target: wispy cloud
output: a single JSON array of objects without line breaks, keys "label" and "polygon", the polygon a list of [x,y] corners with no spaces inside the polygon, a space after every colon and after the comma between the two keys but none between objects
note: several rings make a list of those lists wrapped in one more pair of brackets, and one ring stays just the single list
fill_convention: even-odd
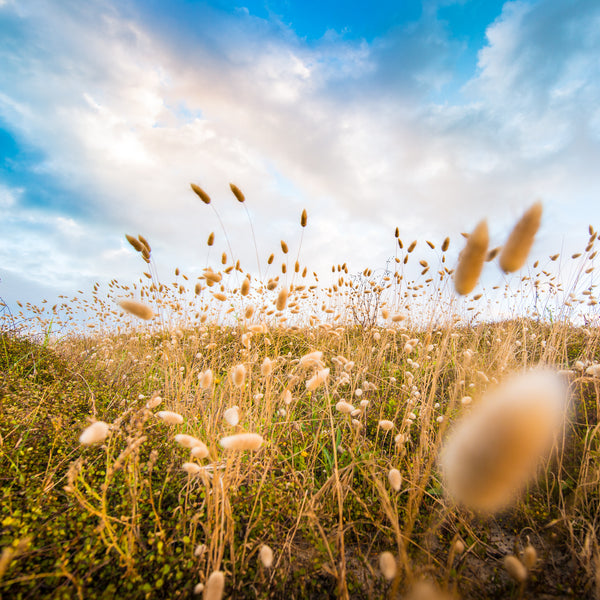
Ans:
[{"label": "wispy cloud", "polygon": [[0,7],[0,121],[20,142],[36,149],[42,159],[29,168],[60,187],[62,193],[37,205],[26,185],[21,193],[7,186],[0,200],[10,216],[4,223],[0,251],[5,267],[35,281],[49,271],[31,257],[45,256],[56,286],[73,284],[80,277],[133,277],[139,265],[122,260],[124,231],[141,232],[150,237],[163,267],[199,268],[206,256],[204,242],[209,231],[218,229],[213,215],[190,193],[189,182],[196,181],[213,196],[239,256],[251,255],[247,225],[227,187],[232,180],[245,191],[265,258],[282,237],[297,235],[297,217],[306,206],[310,220],[303,255],[314,268],[348,259],[357,268],[382,263],[393,250],[393,229],[398,224],[403,236],[441,238],[469,227],[488,214],[493,235],[503,233],[522,209],[541,196],[556,222],[545,222],[546,230],[558,235],[598,216],[600,128],[599,7],[595,2],[509,2],[487,30],[487,45],[479,50],[478,67],[461,91],[444,101],[444,90],[455,84],[455,61],[463,47],[431,9],[417,21],[396,26],[370,41],[349,39],[331,32],[319,40],[306,41],[278,19],[261,19],[242,11],[229,14],[205,7],[193,28],[160,27],[141,4],[124,9],[105,0],[55,2],[3,3]]}]

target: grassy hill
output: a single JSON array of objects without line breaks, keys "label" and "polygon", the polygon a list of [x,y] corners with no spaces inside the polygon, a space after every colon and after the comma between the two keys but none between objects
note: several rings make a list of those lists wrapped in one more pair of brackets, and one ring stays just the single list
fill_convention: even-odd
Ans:
[{"label": "grassy hill", "polygon": [[[458,326],[405,327],[389,319],[378,326],[330,325],[307,327],[199,324],[188,328],[130,329],[119,333],[68,335],[57,341],[34,342],[6,329],[0,338],[0,548],[0,593],[7,598],[187,598],[198,592],[214,570],[225,573],[225,595],[235,598],[587,598],[598,597],[600,586],[600,478],[599,379],[590,365],[600,362],[599,329],[526,319]],[[437,454],[452,424],[461,420],[510,373],[541,364],[565,371],[571,402],[564,438],[509,507],[489,515],[455,504],[445,491]],[[530,544],[538,556],[522,584],[503,565],[506,555],[520,556]],[[257,432],[265,440],[258,450],[225,450],[218,441],[237,432]],[[108,437],[94,444],[82,445],[78,437],[93,420],[109,423]],[[186,433],[206,443],[209,456],[195,459],[174,437]],[[385,578],[379,556],[386,551],[394,556],[393,572]],[[182,424],[169,424],[157,413],[170,410],[182,416]],[[401,472],[400,490],[391,486],[390,469]],[[235,365],[245,365],[244,381],[231,377]],[[352,405],[352,415],[340,411],[340,400]],[[436,587],[423,590],[416,584],[424,579]],[[299,360],[317,350],[322,356]],[[272,549],[272,565],[263,557]]]}]

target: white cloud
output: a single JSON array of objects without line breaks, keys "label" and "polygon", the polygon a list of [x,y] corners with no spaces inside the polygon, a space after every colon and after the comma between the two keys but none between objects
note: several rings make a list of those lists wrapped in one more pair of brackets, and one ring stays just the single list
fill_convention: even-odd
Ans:
[{"label": "white cloud", "polygon": [[8,6],[16,27],[2,46],[0,116],[47,158],[39,169],[63,182],[85,204],[84,216],[56,215],[43,223],[41,208],[31,223],[21,211],[12,224],[34,240],[34,254],[18,250],[20,236],[10,234],[2,243],[5,262],[10,255],[14,269],[41,276],[31,256],[52,256],[51,279],[57,284],[83,277],[129,277],[139,265],[122,260],[122,234],[140,232],[150,238],[163,273],[177,265],[194,270],[205,264],[207,232],[216,231],[218,249],[226,250],[216,216],[190,192],[189,182],[198,182],[211,195],[244,266],[254,268],[254,253],[246,216],[227,188],[231,180],[242,188],[254,220],[263,262],[282,237],[290,242],[299,235],[298,218],[303,207],[309,210],[309,222],[302,254],[310,267],[322,269],[347,260],[355,269],[382,264],[394,250],[393,228],[399,224],[402,237],[438,239],[470,228],[486,214],[497,236],[539,195],[559,222],[544,222],[549,231],[562,236],[566,227],[581,226],[577,212],[591,219],[600,217],[596,201],[600,188],[596,165],[600,157],[598,31],[600,10],[595,3],[579,1],[574,11],[558,0],[506,4],[500,18],[488,28],[488,45],[479,52],[479,71],[465,87],[464,105],[434,104],[428,99],[451,79],[454,43],[428,12],[422,23],[392,31],[370,45],[329,36],[310,46],[277,23],[269,23],[241,12],[232,17],[211,11],[197,26],[198,38],[165,33],[119,12],[117,5],[97,0],[91,2],[31,3]]},{"label": "white cloud", "polygon": [[0,184],[0,208],[4,209],[8,209],[16,205],[20,196],[21,196],[24,190],[21,188],[14,189]]}]

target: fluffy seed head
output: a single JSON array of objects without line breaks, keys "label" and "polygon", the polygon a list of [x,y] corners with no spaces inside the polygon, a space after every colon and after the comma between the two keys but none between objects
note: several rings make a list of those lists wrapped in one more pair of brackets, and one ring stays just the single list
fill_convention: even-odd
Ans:
[{"label": "fluffy seed head", "polygon": [[336,410],[344,414],[350,414],[355,410],[353,405],[343,400],[336,403]]},{"label": "fluffy seed head", "polygon": [[263,444],[263,437],[255,433],[241,433],[230,436],[226,436],[220,440],[220,444],[223,448],[233,450],[256,450]]},{"label": "fluffy seed head", "polygon": [[301,357],[299,362],[299,366],[305,368],[315,367],[319,368],[323,366],[322,358],[323,354],[321,351],[313,351]]},{"label": "fluffy seed head", "polygon": [[203,444],[203,442],[192,436],[185,434],[177,434],[174,439],[178,443],[185,448],[192,448]]},{"label": "fluffy seed head", "polygon": [[166,423],[174,425],[177,424],[183,424],[184,420],[183,416],[175,412],[171,411],[160,411],[155,415]]},{"label": "fluffy seed head", "polygon": [[379,428],[380,428],[384,431],[389,431],[394,428],[394,424],[392,421],[388,420],[380,420],[378,424]]},{"label": "fluffy seed head", "polygon": [[504,558],[504,566],[507,572],[510,576],[514,580],[519,583],[526,581],[528,575],[527,570],[525,567],[517,557],[513,555],[509,555]]},{"label": "fluffy seed head", "polygon": [[528,546],[524,549],[522,557],[522,561],[527,570],[531,570],[535,565],[537,561],[537,552],[535,548],[529,543]]},{"label": "fluffy seed head", "polygon": [[502,247],[495,247],[488,252],[486,256],[486,262],[490,262],[494,260],[497,255],[499,254],[502,249]]},{"label": "fluffy seed head", "polygon": [[136,251],[141,252],[143,251],[144,247],[144,246],[139,240],[134,237],[130,235],[126,234],[126,238],[131,245]]},{"label": "fluffy seed head", "polygon": [[205,585],[204,590],[203,600],[221,600],[224,591],[225,579],[224,575],[222,571],[214,571],[208,578]]},{"label": "fluffy seed head", "polygon": [[561,433],[566,411],[567,395],[564,383],[558,375],[548,370],[538,369],[512,377],[500,387],[483,398],[468,415],[459,422],[445,443],[440,455],[440,465],[448,493],[458,502],[476,510],[494,512],[509,505],[518,491],[524,486],[534,473],[538,463],[549,451],[555,438]]},{"label": "fluffy seed head", "polygon": [[515,226],[502,250],[499,259],[500,266],[504,272],[513,272],[518,270],[524,265],[534,240],[535,235],[540,225],[542,213],[542,203],[538,201],[529,208]]},{"label": "fluffy seed head", "polygon": [[209,455],[209,451],[207,445],[202,442],[200,440],[198,444],[191,448],[191,454],[194,458],[201,459],[207,458]]},{"label": "fluffy seed head", "polygon": [[246,277],[242,283],[241,287],[240,292],[242,296],[246,296],[249,292],[250,288],[250,280]]},{"label": "fluffy seed head", "polygon": [[409,593],[403,598],[406,600],[454,600],[456,597],[440,590],[439,587],[429,581],[423,580],[425,581],[420,581],[411,586]]},{"label": "fluffy seed head", "polygon": [[481,273],[486,256],[489,239],[487,223],[484,219],[475,228],[468,238],[466,244],[459,257],[459,261],[454,274],[455,289],[459,294],[464,295],[470,293],[475,287]]},{"label": "fluffy seed head", "polygon": [[100,442],[105,440],[109,432],[109,425],[105,422],[101,421],[97,421],[86,428],[81,434],[79,438],[80,444],[89,445]]},{"label": "fluffy seed head", "polygon": [[152,319],[154,315],[153,311],[147,306],[139,302],[132,300],[122,299],[124,300],[119,301],[119,305],[122,309],[139,318],[146,320]]},{"label": "fluffy seed head", "polygon": [[268,569],[272,566],[274,558],[273,551],[268,545],[265,544],[260,547],[259,554],[260,560],[264,567]]},{"label": "fluffy seed head", "polygon": [[210,368],[199,374],[198,379],[199,386],[203,389],[207,389],[211,387],[213,382],[213,373]]},{"label": "fluffy seed head", "polygon": [[241,387],[244,385],[246,374],[246,367],[242,364],[238,364],[232,368],[231,373],[231,377],[232,381],[236,387]]},{"label": "fluffy seed head", "polygon": [[391,486],[395,491],[400,491],[402,484],[402,475],[398,469],[393,468],[389,471],[388,475],[388,479]]},{"label": "fluffy seed head", "polygon": [[306,209],[303,209],[301,216],[301,225],[302,227],[306,227],[307,223],[307,213]]},{"label": "fluffy seed head", "polygon": [[201,188],[197,185],[193,183],[190,184],[192,189],[200,198],[205,204],[210,204],[211,200],[207,193]]},{"label": "fluffy seed head", "polygon": [[283,287],[279,293],[276,303],[276,308],[279,312],[280,311],[284,310],[287,304],[288,296],[288,292],[289,294],[287,287]]},{"label": "fluffy seed head", "polygon": [[396,560],[391,552],[385,551],[380,554],[379,559],[379,566],[382,573],[387,580],[391,580],[395,577],[397,569],[397,565]]},{"label": "fluffy seed head", "polygon": [[189,474],[192,475],[198,474],[202,469],[202,467],[201,467],[195,463],[190,462],[186,462],[182,464],[182,469]]},{"label": "fluffy seed head", "polygon": [[266,377],[270,375],[272,373],[273,367],[273,361],[267,357],[266,356],[261,365],[261,374]]},{"label": "fluffy seed head", "polygon": [[586,368],[586,374],[590,375],[593,377],[600,377],[600,364],[593,364]]},{"label": "fluffy seed head", "polygon": [[146,404],[146,408],[150,410],[154,408],[155,408],[162,403],[162,397],[158,395],[156,395],[149,399],[147,403]]},{"label": "fluffy seed head", "polygon": [[145,237],[140,234],[138,236],[138,240],[142,243],[148,254],[152,253],[151,252],[151,248],[148,241]]},{"label": "fluffy seed head", "polygon": [[238,201],[242,204],[245,200],[245,198],[243,194],[239,188],[235,185],[231,183],[230,184],[230,188],[233,193]]},{"label": "fluffy seed head", "polygon": [[239,410],[238,406],[234,406],[224,411],[224,418],[228,424],[232,426],[236,426],[239,422],[240,417]]},{"label": "fluffy seed head", "polygon": [[330,370],[329,368],[325,368],[320,370],[312,377],[306,382],[306,386],[307,390],[312,391],[316,389],[327,380]]}]

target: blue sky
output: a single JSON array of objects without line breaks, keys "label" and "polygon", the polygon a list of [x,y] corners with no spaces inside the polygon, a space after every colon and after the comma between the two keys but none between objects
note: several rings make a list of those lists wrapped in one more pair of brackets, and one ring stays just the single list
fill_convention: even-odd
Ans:
[{"label": "blue sky", "polygon": [[159,270],[167,279],[176,265],[194,276],[207,262],[207,233],[217,232],[216,251],[226,250],[215,216],[198,203],[188,186],[194,180],[212,196],[239,256],[255,256],[246,218],[228,190],[232,181],[245,192],[264,260],[282,239],[297,243],[299,213],[306,207],[310,217],[301,256],[313,270],[327,271],[331,264],[347,261],[354,270],[380,266],[395,252],[393,232],[398,225],[401,237],[439,240],[472,229],[481,218],[488,218],[493,246],[501,243],[514,220],[539,197],[544,203],[544,221],[533,252],[540,258],[561,250],[576,252],[585,245],[588,224],[600,225],[600,4],[594,0],[377,2],[253,1],[131,0],[0,0],[0,295],[9,302],[49,299],[116,278],[125,283],[139,278],[140,262],[124,241],[124,233],[144,233],[152,243]]}]

